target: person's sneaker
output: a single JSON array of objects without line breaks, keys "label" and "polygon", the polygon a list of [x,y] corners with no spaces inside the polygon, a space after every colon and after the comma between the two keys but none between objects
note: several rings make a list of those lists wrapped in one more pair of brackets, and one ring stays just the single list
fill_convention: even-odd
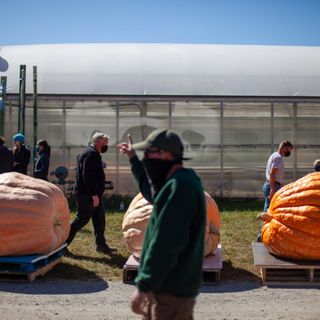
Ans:
[{"label": "person's sneaker", "polygon": [[101,253],[108,254],[112,254],[118,250],[115,248],[111,248],[107,245],[103,245],[105,246],[97,246],[96,248],[96,252]]},{"label": "person's sneaker", "polygon": [[69,250],[66,246],[64,249],[63,255],[67,257],[72,257],[73,255],[73,253],[69,251]]}]

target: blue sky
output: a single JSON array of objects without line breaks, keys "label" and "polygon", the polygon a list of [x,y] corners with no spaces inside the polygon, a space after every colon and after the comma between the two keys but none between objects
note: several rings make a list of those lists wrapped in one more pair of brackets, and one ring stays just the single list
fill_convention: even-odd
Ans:
[{"label": "blue sky", "polygon": [[137,43],[192,43],[237,44],[288,45],[320,45],[320,0],[183,0],[148,0],[50,0],[1,0],[0,9],[1,32],[0,37],[0,45],[55,43],[110,43],[114,42]]}]

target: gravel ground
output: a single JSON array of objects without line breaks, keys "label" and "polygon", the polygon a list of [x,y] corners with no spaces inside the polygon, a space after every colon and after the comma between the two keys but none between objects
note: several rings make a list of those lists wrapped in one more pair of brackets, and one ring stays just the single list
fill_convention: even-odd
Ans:
[{"label": "gravel ground", "polygon": [[[0,320],[35,319],[68,319],[72,320],[93,319],[97,320],[108,319],[141,319],[132,314],[129,308],[128,302],[133,290],[133,286],[115,282],[108,283],[102,280],[88,281],[68,281],[45,279],[38,279],[32,283],[0,282]],[[222,283],[216,286],[205,286],[198,298],[195,313],[195,319],[230,319],[234,320],[255,319],[293,319],[297,320],[312,319],[320,320],[320,288],[274,288],[262,287],[256,282],[231,282],[229,283]]]}]

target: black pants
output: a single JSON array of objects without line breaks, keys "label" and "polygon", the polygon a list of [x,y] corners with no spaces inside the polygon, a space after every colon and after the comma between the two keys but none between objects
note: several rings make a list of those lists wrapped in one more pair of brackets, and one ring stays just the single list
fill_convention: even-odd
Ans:
[{"label": "black pants", "polygon": [[91,217],[93,223],[95,240],[97,246],[101,247],[105,246],[106,242],[104,235],[106,222],[105,219],[105,213],[102,196],[99,199],[99,207],[93,207],[93,201],[91,195],[75,195],[76,207],[76,216],[71,225],[69,236],[66,242],[67,242],[68,246],[74,238],[77,232],[81,229],[89,222]]}]

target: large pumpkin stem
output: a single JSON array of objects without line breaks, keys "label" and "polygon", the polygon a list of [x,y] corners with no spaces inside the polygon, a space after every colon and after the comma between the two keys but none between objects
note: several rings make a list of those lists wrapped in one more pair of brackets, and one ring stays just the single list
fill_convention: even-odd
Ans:
[{"label": "large pumpkin stem", "polygon": [[57,219],[54,223],[54,227],[57,227],[62,225],[60,221],[58,220]]},{"label": "large pumpkin stem", "polygon": [[210,222],[209,223],[209,232],[213,234],[215,234],[219,236],[220,236],[220,232],[216,225]]},{"label": "large pumpkin stem", "polygon": [[266,212],[262,212],[256,217],[264,221],[265,222],[270,222],[273,218],[273,217],[270,213]]}]

